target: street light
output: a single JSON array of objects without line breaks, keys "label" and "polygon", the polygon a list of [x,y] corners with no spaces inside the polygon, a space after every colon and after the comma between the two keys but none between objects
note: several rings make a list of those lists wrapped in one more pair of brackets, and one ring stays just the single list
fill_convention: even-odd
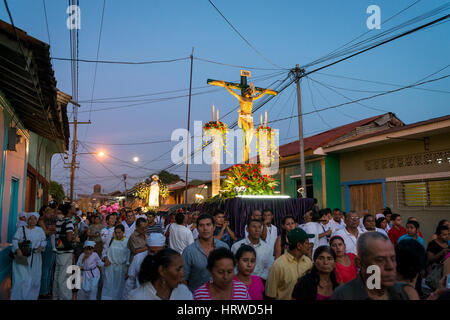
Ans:
[{"label": "street light", "polygon": [[139,160],[139,157],[135,156],[134,158],[133,156],[133,161],[136,162],[140,161]]}]

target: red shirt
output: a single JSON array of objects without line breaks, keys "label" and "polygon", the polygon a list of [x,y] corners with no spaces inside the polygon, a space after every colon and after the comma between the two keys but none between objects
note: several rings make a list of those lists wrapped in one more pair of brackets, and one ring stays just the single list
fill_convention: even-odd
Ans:
[{"label": "red shirt", "polygon": [[348,282],[354,279],[357,275],[357,271],[356,266],[354,262],[355,256],[353,253],[347,253],[348,258],[349,256],[350,262],[351,262],[349,266],[344,266],[338,262],[336,262],[335,272],[336,276],[336,279],[339,284]]},{"label": "red shirt", "polygon": [[389,230],[388,234],[389,238],[394,245],[394,246],[397,244],[398,240],[401,236],[406,234],[407,232],[406,228],[405,228],[402,226],[401,225],[399,230],[394,226]]}]

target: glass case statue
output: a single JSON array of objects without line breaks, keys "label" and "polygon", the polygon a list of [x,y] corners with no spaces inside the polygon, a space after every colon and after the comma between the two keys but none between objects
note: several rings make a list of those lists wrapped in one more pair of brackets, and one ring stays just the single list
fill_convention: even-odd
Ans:
[{"label": "glass case statue", "polygon": [[153,175],[152,178],[152,180],[150,188],[149,203],[149,207],[159,207],[159,203],[160,185],[159,178],[157,175]]}]

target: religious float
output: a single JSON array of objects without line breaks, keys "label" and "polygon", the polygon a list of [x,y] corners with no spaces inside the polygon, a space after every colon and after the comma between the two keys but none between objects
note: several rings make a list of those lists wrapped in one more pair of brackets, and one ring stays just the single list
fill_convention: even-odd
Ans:
[{"label": "religious float", "polygon": [[[304,213],[314,207],[313,199],[303,198],[292,198],[275,191],[278,182],[271,176],[270,165],[278,155],[274,140],[275,131],[267,125],[267,111],[264,122],[261,114],[261,123],[256,130],[258,163],[249,163],[250,143],[255,135],[254,130],[252,110],[253,102],[266,94],[277,95],[276,91],[269,89],[255,87],[252,83],[247,84],[247,77],[251,77],[249,71],[241,70],[241,83],[226,82],[221,80],[207,80],[207,84],[223,87],[231,94],[239,100],[240,105],[238,125],[243,131],[243,156],[242,163],[234,165],[223,172],[226,177],[221,183],[220,163],[222,148],[226,149],[225,137],[228,129],[225,123],[219,121],[219,111],[213,106],[213,120],[205,124],[203,128],[207,142],[204,146],[211,143],[212,196],[203,203],[196,203],[191,206],[191,211],[196,211],[212,213],[219,208],[224,210],[231,227],[238,237],[244,237],[246,224],[253,210],[261,210],[270,209],[274,215],[273,223],[281,232],[281,223],[283,216],[292,215],[298,223],[302,223]],[[231,89],[241,90],[240,95]]]}]

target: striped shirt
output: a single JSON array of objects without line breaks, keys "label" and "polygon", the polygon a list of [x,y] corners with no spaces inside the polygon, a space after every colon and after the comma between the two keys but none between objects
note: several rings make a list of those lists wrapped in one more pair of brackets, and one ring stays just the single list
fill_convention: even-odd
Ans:
[{"label": "striped shirt", "polygon": [[147,226],[147,235],[150,235],[152,233],[159,233],[164,234],[163,229],[160,223],[156,223],[152,226]]},{"label": "striped shirt", "polygon": [[71,219],[67,218],[63,218],[61,219],[57,219],[56,222],[56,233],[55,237],[56,247],[57,253],[73,253],[73,248],[72,243],[67,242],[67,237],[66,233],[68,232],[72,232],[73,234],[74,228],[74,227]]},{"label": "striped shirt", "polygon": [[[235,279],[233,279],[232,284],[232,293],[231,300],[249,300],[251,299],[248,293],[248,289],[246,285],[240,281]],[[194,300],[213,300],[212,296],[211,295],[209,282],[207,282],[194,291]]]}]

